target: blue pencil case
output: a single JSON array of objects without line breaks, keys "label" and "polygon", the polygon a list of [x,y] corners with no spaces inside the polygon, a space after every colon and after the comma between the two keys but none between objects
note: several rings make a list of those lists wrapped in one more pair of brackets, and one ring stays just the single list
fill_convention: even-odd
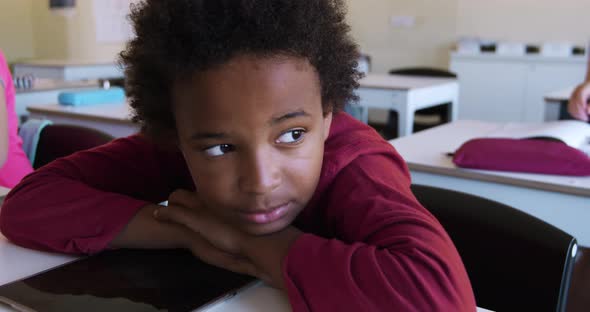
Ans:
[{"label": "blue pencil case", "polygon": [[58,96],[58,101],[60,105],[77,106],[81,106],[101,104],[112,103],[119,103],[125,101],[125,93],[123,89],[119,87],[112,87],[108,89],[97,89],[73,91],[61,92]]}]

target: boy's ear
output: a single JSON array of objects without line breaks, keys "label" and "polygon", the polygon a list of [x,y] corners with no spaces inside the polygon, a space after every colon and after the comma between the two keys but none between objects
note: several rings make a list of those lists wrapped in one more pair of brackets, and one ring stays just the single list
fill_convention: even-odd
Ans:
[{"label": "boy's ear", "polygon": [[331,111],[326,113],[325,113],[323,117],[324,119],[324,141],[328,138],[330,131],[331,124],[333,115]]}]

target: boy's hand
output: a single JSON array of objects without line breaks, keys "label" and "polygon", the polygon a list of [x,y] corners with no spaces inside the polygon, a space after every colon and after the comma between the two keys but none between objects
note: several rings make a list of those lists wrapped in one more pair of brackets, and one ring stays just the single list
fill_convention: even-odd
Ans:
[{"label": "boy's hand", "polygon": [[154,216],[160,221],[170,222],[182,225],[186,227],[190,230],[188,236],[183,245],[193,253],[197,257],[207,263],[232,271],[253,276],[264,279],[254,266],[241,252],[241,245],[245,235],[234,229],[207,213],[196,193],[183,190],[177,190],[169,196],[168,207],[160,208],[154,212]]},{"label": "boy's hand", "polygon": [[159,220],[183,225],[190,230],[189,236],[183,245],[190,249],[195,256],[208,263],[235,272],[254,276],[275,287],[285,289],[285,284],[282,274],[282,261],[286,256],[290,247],[302,233],[297,229],[291,226],[272,234],[256,236],[241,232],[220,220],[207,211],[196,193],[183,190],[177,190],[170,196],[167,207],[162,207],[154,212],[154,216]]}]

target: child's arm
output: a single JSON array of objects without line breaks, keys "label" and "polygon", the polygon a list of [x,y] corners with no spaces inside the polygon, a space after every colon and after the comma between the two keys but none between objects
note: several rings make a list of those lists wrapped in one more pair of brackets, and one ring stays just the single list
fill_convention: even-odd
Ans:
[{"label": "child's arm", "polygon": [[[94,253],[106,248],[115,237],[119,238],[114,247],[135,246],[151,242],[159,247],[174,243],[165,240],[158,242],[159,238],[175,236],[166,227],[152,228],[158,224],[147,224],[141,221],[153,204],[166,200],[170,192],[178,187],[191,188],[192,184],[180,152],[167,152],[158,149],[141,136],[127,137],[95,149],[75,154],[47,165],[28,176],[8,194],[0,213],[0,229],[7,238],[20,245],[31,248],[71,253]],[[136,227],[135,224],[145,225],[160,236],[140,237],[142,226]],[[131,220],[139,222],[129,224]]]},{"label": "child's arm", "polygon": [[[401,159],[392,156],[372,155],[357,160],[339,173],[336,180],[326,191],[325,210],[317,209],[314,214],[304,217],[301,224],[318,224],[319,229],[308,228],[304,234],[293,226],[272,234],[260,236],[245,235],[209,216],[190,192],[178,192],[173,204],[159,210],[158,219],[183,224],[206,239],[208,244],[198,243],[197,248],[191,248],[198,257],[212,264],[234,271],[256,276],[287,291],[294,311],[379,311],[386,309],[405,311],[475,311],[475,303],[467,275],[456,250],[442,227],[414,198],[409,188],[409,175]],[[215,256],[220,251],[246,257],[242,260],[232,261]],[[321,237],[310,232],[323,233],[332,239]]]},{"label": "child's arm", "polygon": [[6,160],[7,155],[8,151],[8,127],[7,120],[6,101],[3,83],[0,77],[0,168],[2,168]]},{"label": "child's arm", "polygon": [[323,233],[322,237],[307,233],[298,238],[291,247],[283,265],[283,271],[293,311],[380,311],[387,309],[394,311],[475,311],[475,303],[469,280],[457,251],[442,227],[417,201],[411,193],[409,176],[401,158],[383,155],[369,155],[356,160],[340,172],[326,193],[325,210],[311,216],[302,222],[318,225],[313,231]]}]

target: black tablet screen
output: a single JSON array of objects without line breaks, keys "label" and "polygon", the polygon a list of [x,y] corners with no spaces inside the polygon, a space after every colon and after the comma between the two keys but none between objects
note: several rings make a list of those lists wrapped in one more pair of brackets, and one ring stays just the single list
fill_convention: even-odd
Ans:
[{"label": "black tablet screen", "polygon": [[198,260],[186,250],[115,250],[108,251],[49,270],[22,280],[0,286],[0,296],[36,311],[192,311],[220,298],[233,295],[240,289],[254,282],[254,278],[223,270],[206,264]]}]

